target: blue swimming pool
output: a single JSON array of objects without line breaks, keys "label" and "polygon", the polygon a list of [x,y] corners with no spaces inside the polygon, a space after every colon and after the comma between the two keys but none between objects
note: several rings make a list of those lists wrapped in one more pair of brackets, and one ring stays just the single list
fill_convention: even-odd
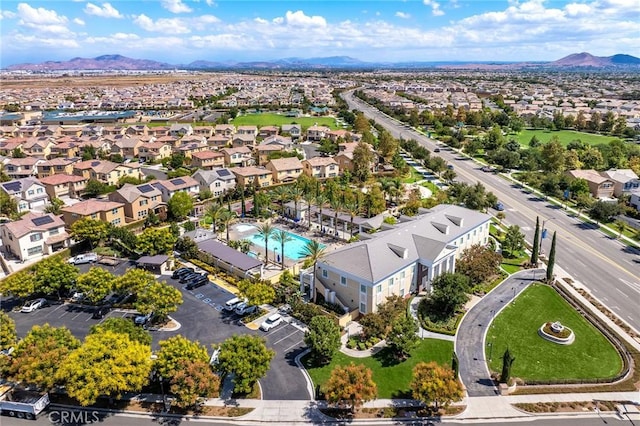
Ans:
[{"label": "blue swimming pool", "polygon": [[[302,236],[285,231],[291,239],[291,241],[287,241],[284,246],[285,256],[290,259],[297,260],[304,258],[303,250],[305,246],[310,240]],[[272,235],[268,242],[269,256],[272,257],[274,253],[280,254],[281,244],[275,240]],[[254,245],[264,248],[265,243],[264,239],[257,233],[256,233],[248,237]],[[323,249],[326,246],[321,244]]]}]

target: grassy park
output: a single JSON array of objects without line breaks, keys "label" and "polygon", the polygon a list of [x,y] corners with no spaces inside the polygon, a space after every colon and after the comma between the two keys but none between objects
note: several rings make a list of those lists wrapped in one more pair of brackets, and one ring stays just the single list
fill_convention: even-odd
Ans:
[{"label": "grassy park", "polygon": [[[622,368],[621,357],[609,341],[591,324],[576,311],[551,287],[540,284],[535,284],[526,289],[516,300],[496,317],[487,334],[486,354],[492,372],[500,372],[502,367],[502,355],[508,346],[515,359],[512,369],[512,376],[528,380],[551,381],[610,378],[618,374]],[[550,342],[538,336],[538,329],[544,323],[558,321],[575,332],[575,343],[566,346]]]},{"label": "grassy park", "polygon": [[575,131],[569,130],[551,131],[543,129],[539,129],[535,130],[524,130],[516,134],[511,134],[506,137],[509,139],[514,138],[522,147],[528,148],[530,141],[534,135],[543,143],[547,143],[552,137],[557,136],[561,144],[566,147],[571,141],[578,139],[590,145],[606,144],[613,139],[617,139],[615,137]]},{"label": "grassy park", "polygon": [[374,382],[378,385],[378,398],[402,398],[409,397],[413,369],[418,362],[426,362],[435,361],[440,364],[450,367],[453,349],[453,343],[449,341],[432,339],[423,339],[415,349],[411,352],[411,356],[403,362],[397,363],[388,350],[384,349],[371,357],[361,358],[352,358],[340,352],[337,353],[329,364],[321,367],[310,366],[308,356],[303,361],[315,386],[323,386],[330,376],[332,370],[337,366],[347,365],[351,363],[364,365],[372,370]]},{"label": "grassy park", "polygon": [[230,124],[237,126],[246,125],[255,125],[259,127],[266,126],[280,126],[284,124],[300,124],[303,128],[307,128],[315,124],[322,125],[329,127],[333,130],[341,128],[336,123],[335,117],[290,117],[283,115],[272,113],[262,113],[260,114],[250,114],[237,116],[235,119],[231,120]]}]

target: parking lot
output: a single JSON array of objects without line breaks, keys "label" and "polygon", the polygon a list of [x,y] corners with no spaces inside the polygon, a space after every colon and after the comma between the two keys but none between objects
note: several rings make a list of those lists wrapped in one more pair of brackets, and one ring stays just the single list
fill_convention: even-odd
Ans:
[{"label": "parking lot", "polygon": [[[180,325],[180,329],[173,331],[150,331],[153,338],[152,346],[154,351],[159,349],[159,341],[179,334],[204,344],[211,353],[211,344],[219,343],[236,334],[250,334],[262,336],[266,339],[268,347],[272,348],[276,353],[267,376],[260,381],[263,393],[263,399],[310,399],[306,378],[295,364],[294,359],[304,349],[303,332],[286,322],[266,333],[260,330],[252,330],[246,327],[234,313],[226,311],[223,307],[226,301],[234,297],[232,293],[212,283],[192,290],[186,290],[184,285],[168,276],[162,276],[158,279],[179,288],[183,295],[183,304],[171,315]],[[18,336],[24,336],[33,326],[48,323],[54,327],[66,326],[78,339],[83,339],[88,333],[91,326],[99,323],[110,317],[134,317],[134,311],[114,309],[104,319],[91,319],[95,307],[68,303],[57,303],[30,313],[10,312],[9,315],[15,320]],[[114,266],[98,265],[117,275],[123,274],[132,264],[126,261]],[[91,265],[80,265],[81,272],[86,272]],[[11,309],[10,305],[3,303],[3,310]]]}]

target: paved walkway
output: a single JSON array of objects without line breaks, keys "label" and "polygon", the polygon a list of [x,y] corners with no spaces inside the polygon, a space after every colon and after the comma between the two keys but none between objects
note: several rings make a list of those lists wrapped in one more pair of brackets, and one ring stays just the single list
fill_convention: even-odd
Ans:
[{"label": "paved walkway", "polygon": [[[458,329],[455,342],[455,350],[458,355],[460,368],[460,376],[467,389],[468,395],[472,397],[481,396],[494,396],[498,394],[497,390],[489,373],[485,356],[485,337],[489,326],[494,317],[531,283],[543,277],[544,269],[532,269],[521,271],[509,277],[496,287],[467,312]],[[500,356],[500,354],[493,354],[493,356]]]}]

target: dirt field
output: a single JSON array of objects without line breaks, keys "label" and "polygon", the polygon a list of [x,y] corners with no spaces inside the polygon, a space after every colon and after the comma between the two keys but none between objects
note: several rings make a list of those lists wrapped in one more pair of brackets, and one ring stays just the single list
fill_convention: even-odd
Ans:
[{"label": "dirt field", "polygon": [[204,80],[211,78],[210,74],[201,74],[197,75],[189,74],[161,74],[159,75],[142,75],[136,76],[128,75],[118,76],[110,75],[81,77],[83,76],[66,76],[46,77],[42,76],[8,77],[2,78],[2,85],[3,89],[44,88],[67,87],[102,87],[106,86],[113,87],[128,87],[151,84],[163,84],[187,80],[191,81]]}]

